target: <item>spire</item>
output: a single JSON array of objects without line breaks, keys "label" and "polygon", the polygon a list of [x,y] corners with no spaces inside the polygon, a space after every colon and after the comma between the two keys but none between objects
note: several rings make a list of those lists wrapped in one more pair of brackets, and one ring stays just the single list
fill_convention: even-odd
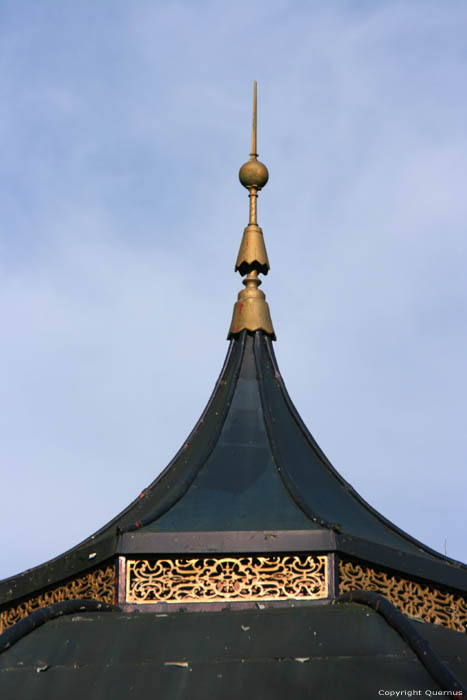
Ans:
[{"label": "spire", "polygon": [[253,331],[262,330],[275,339],[268,305],[265,300],[265,294],[258,289],[261,283],[258,277],[259,272],[266,275],[270,268],[268,258],[261,228],[257,225],[257,201],[258,193],[267,183],[269,176],[266,166],[257,159],[257,84],[254,80],[253,105],[252,136],[250,159],[240,167],[239,176],[240,182],[249,192],[250,205],[249,210],[249,222],[244,231],[234,271],[246,276],[243,282],[246,288],[239,293],[238,300],[235,304],[228,339],[233,337],[243,330]]}]

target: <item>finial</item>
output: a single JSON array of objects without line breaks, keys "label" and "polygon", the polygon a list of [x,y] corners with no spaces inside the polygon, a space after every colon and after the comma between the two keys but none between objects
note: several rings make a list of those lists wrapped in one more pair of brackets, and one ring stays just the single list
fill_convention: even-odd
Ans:
[{"label": "finial", "polygon": [[[248,161],[240,168],[239,174],[239,178],[242,185],[249,190],[250,204],[250,211],[249,224],[257,225],[257,219],[256,206],[257,194],[267,183],[269,176],[266,166],[257,159],[257,82],[254,80],[253,108],[252,131],[252,141],[250,157]],[[236,269],[239,269],[238,260]],[[264,274],[267,274],[267,270],[264,270]]]},{"label": "finial", "polygon": [[257,159],[257,82],[254,80],[251,151],[249,160],[240,168],[239,177],[241,184],[248,189],[250,202],[249,213],[249,223],[245,229],[235,267],[235,271],[239,271],[241,275],[247,275],[243,283],[246,288],[239,293],[237,302],[234,307],[233,317],[228,337],[230,339],[242,330],[262,330],[275,338],[268,305],[265,300],[265,294],[258,289],[261,282],[258,278],[259,273],[267,274],[270,268],[261,228],[257,225],[257,201],[258,193],[267,183],[269,176],[266,166]]},{"label": "finial", "polygon": [[256,145],[257,137],[257,83],[258,82],[254,81],[253,104],[252,132],[252,144],[250,156],[250,160],[252,158],[256,159],[258,155],[256,151],[257,147]]}]

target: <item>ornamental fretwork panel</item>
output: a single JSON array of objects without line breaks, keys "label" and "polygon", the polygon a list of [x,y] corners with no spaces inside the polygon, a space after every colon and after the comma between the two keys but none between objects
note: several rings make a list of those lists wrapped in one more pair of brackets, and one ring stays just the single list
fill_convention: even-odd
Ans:
[{"label": "ornamental fretwork panel", "polygon": [[328,597],[328,561],[326,556],[248,556],[244,557],[188,558],[145,560],[126,560],[126,602],[138,604],[155,603],[183,603],[229,601],[268,601],[298,599],[312,600]]},{"label": "ornamental fretwork panel", "polygon": [[384,596],[404,614],[412,618],[439,625],[462,632],[467,630],[467,599],[450,592],[444,592],[434,587],[380,571],[349,561],[339,561],[339,567],[340,593],[352,590],[368,590],[380,593]]},{"label": "ornamental fretwork panel", "polygon": [[75,599],[88,598],[112,604],[115,602],[115,569],[112,564],[104,568],[97,569],[23,601],[4,610],[0,614],[0,633],[34,611],[38,609],[54,603]]}]

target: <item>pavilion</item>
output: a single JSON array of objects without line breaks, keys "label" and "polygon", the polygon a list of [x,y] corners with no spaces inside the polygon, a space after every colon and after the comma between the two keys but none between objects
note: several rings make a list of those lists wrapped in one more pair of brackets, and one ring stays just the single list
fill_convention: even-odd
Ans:
[{"label": "pavilion", "polygon": [[270,270],[262,231],[257,222],[257,193],[267,184],[268,172],[256,153],[256,87],[255,83],[251,155],[238,174],[249,193],[249,214],[235,268],[245,278],[234,309],[225,364],[202,416],[167,468],[120,514],[85,541],[47,563],[0,582],[0,694],[1,700],[78,698],[119,700],[154,692],[158,698],[201,700],[208,698],[258,700],[343,698],[347,700],[397,696],[391,691],[442,694],[467,694],[467,567],[436,552],[403,532],[367,504],[332,466],[300,418],[286,390],[273,349],[275,333],[259,277]]}]

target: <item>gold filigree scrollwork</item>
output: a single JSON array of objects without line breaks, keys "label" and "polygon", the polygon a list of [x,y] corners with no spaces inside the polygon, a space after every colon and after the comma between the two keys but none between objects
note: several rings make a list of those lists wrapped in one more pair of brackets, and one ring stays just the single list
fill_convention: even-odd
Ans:
[{"label": "gold filigree scrollwork", "polygon": [[158,559],[154,560],[127,560],[126,601],[130,603],[181,603],[221,601],[250,601],[300,599],[308,600],[326,598],[328,594],[328,565],[326,556],[251,556],[243,557]]},{"label": "gold filigree scrollwork", "polygon": [[115,580],[115,569],[112,564],[105,568],[95,570],[53,588],[3,610],[0,614],[0,633],[23,618],[27,616],[35,610],[57,602],[74,599],[89,598],[111,604],[115,602],[116,585]]},{"label": "gold filigree scrollwork", "polygon": [[434,587],[380,571],[372,569],[350,561],[339,561],[339,593],[352,590],[368,590],[380,593],[384,596],[404,614],[411,618],[421,620],[462,632],[467,630],[467,600],[462,597],[448,591],[444,592]]}]

